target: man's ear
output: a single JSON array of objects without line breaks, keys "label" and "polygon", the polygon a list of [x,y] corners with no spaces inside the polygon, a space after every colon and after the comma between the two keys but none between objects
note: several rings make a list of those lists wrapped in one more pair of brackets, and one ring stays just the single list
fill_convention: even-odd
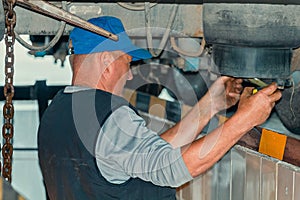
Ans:
[{"label": "man's ear", "polygon": [[113,65],[114,58],[112,54],[108,52],[101,52],[103,53],[99,54],[100,64],[103,68],[102,67],[103,71],[102,73],[104,78],[108,78],[109,79],[111,74],[112,74],[113,67],[110,65]]},{"label": "man's ear", "polygon": [[113,63],[114,59],[113,55],[111,53],[107,52],[102,52],[100,55],[100,63],[106,68]]}]

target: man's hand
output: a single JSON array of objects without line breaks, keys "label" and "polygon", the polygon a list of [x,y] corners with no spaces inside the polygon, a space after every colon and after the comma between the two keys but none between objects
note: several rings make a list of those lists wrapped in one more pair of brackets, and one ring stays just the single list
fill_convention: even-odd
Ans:
[{"label": "man's hand", "polygon": [[[247,87],[244,90],[241,96],[238,94],[241,90],[241,80],[227,77],[221,77],[213,84],[209,91],[212,100],[219,106],[218,109],[227,108],[237,102],[240,97],[238,109],[233,116],[230,117],[225,123],[213,130],[208,134],[194,141],[192,144],[184,146],[181,149],[184,161],[191,175],[195,177],[204,172],[217,162],[242,136],[254,127],[264,122],[268,117],[277,100],[281,99],[281,93],[277,89],[277,84],[272,84],[259,91],[253,95],[252,92],[253,88]],[[205,102],[210,100],[205,108],[212,102],[210,99],[205,99]],[[207,94],[205,98],[210,97]],[[224,101],[224,97],[226,97],[226,101]]]},{"label": "man's hand", "polygon": [[272,110],[275,105],[275,102],[279,100],[281,97],[281,93],[278,89],[277,91],[277,87],[276,83],[272,83],[272,84],[264,88],[253,95],[252,92],[253,88],[249,87],[245,88],[241,96],[240,100],[236,114],[239,115],[239,119],[247,124],[248,124],[253,127],[261,124],[265,122],[269,116]]},{"label": "man's hand", "polygon": [[170,129],[160,135],[163,139],[171,144],[174,148],[188,144],[194,141],[208,123],[211,118],[218,112],[224,109],[228,108],[237,103],[240,97],[240,94],[243,88],[241,84],[243,80],[223,76],[216,80],[209,90],[205,95],[182,120]]},{"label": "man's hand", "polygon": [[225,76],[221,76],[223,77],[218,78],[214,83],[209,89],[208,93],[210,96],[212,102],[213,110],[217,113],[222,110],[228,109],[229,108],[234,105],[238,102],[240,98],[240,94],[243,89],[242,84],[242,79],[238,79],[230,77]]}]

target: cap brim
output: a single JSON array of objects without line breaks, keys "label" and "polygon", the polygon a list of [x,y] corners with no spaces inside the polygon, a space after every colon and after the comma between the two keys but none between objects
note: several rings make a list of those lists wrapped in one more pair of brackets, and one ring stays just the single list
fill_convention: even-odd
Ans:
[{"label": "cap brim", "polygon": [[150,52],[146,50],[136,46],[132,45],[132,46],[133,47],[129,48],[123,50],[121,50],[125,53],[131,56],[132,56],[132,61],[136,61],[145,59],[149,59],[153,57],[152,56]]}]

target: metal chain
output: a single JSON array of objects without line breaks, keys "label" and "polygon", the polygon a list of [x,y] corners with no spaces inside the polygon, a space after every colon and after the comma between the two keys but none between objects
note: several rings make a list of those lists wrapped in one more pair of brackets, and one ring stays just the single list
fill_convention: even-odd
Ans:
[{"label": "metal chain", "polygon": [[5,11],[6,35],[5,36],[6,51],[5,62],[5,76],[4,95],[6,99],[3,109],[4,124],[2,128],[2,134],[5,142],[2,148],[3,165],[2,170],[2,174],[3,178],[9,182],[11,182],[12,163],[13,147],[11,142],[13,137],[14,132],[14,128],[12,122],[14,114],[14,107],[12,101],[14,94],[13,78],[14,72],[14,48],[15,38],[14,29],[16,22],[16,14],[14,10],[14,5],[15,7],[16,0],[6,0],[7,8]]}]

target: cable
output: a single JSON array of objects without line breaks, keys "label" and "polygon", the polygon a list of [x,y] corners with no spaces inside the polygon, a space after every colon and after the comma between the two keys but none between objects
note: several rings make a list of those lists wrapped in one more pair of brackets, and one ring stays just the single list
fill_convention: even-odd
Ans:
[{"label": "cable", "polygon": [[290,109],[292,113],[293,117],[293,120],[297,119],[296,118],[295,112],[294,112],[292,104],[293,103],[293,99],[295,91],[295,84],[293,79],[292,78],[292,83],[293,87],[292,85],[292,91],[289,103]]},{"label": "cable", "polygon": [[161,54],[166,44],[175,18],[175,15],[178,9],[178,4],[177,4],[173,6],[173,10],[170,17],[166,30],[161,41],[157,52],[156,53],[153,49],[153,43],[151,29],[150,24],[151,18],[150,11],[151,7],[149,2],[145,2],[145,22],[146,26],[147,42],[148,48],[152,56],[156,57]]},{"label": "cable", "polygon": [[[117,4],[124,8],[125,8],[129,10],[136,11],[140,11],[145,10],[145,4],[143,3],[131,3],[117,2]],[[153,7],[157,5],[157,3],[152,3],[151,2],[150,7]]]},{"label": "cable", "polygon": [[196,52],[188,52],[181,49],[177,46],[176,42],[174,37],[171,37],[170,40],[172,48],[177,52],[185,56],[193,57],[197,57],[201,56],[201,55],[203,52],[205,48],[206,43],[204,38],[202,38],[201,43],[200,49]]},{"label": "cable", "polygon": [[47,44],[43,46],[34,46],[28,43],[24,40],[15,32],[16,38],[19,43],[23,46],[30,50],[38,52],[45,51],[49,50],[50,49],[58,42],[64,31],[66,23],[62,21],[59,29],[54,38]]},{"label": "cable", "polygon": [[[15,35],[18,42],[23,46],[28,49],[33,51],[38,52],[46,51],[52,48],[59,40],[63,34],[66,26],[66,22],[62,21],[61,20],[61,24],[59,29],[54,38],[47,44],[43,46],[34,46],[28,43],[20,37],[18,33],[15,32]],[[66,2],[64,1],[63,0],[62,5],[63,9],[66,9]]]}]

